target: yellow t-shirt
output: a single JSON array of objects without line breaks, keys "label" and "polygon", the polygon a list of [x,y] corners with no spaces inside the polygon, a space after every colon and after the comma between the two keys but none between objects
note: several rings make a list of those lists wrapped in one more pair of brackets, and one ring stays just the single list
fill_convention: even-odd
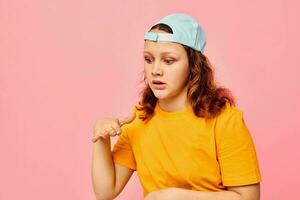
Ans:
[{"label": "yellow t-shirt", "polygon": [[208,120],[195,116],[192,109],[190,106],[181,111],[169,112],[162,110],[157,103],[156,105],[153,118],[147,124],[137,117],[143,112],[135,109],[136,117],[130,124],[126,124],[122,126],[122,132],[114,146],[112,151],[113,161],[123,166],[136,170],[138,176],[144,191],[144,196],[152,191],[169,187],[175,187],[201,191],[222,191],[226,190],[226,186],[237,186],[251,184],[261,182],[261,175],[259,169],[258,161],[253,141],[248,129],[245,124],[242,111],[226,102],[226,108],[215,118]]}]

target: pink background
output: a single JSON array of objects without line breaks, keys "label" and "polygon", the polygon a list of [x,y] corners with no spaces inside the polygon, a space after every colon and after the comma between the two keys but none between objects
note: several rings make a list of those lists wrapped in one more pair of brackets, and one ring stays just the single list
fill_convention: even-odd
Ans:
[{"label": "pink background", "polygon": [[[137,101],[138,83],[141,78],[142,62],[143,34],[155,22],[165,15],[176,12],[183,12],[193,15],[203,27],[207,36],[207,45],[205,53],[214,65],[217,79],[222,85],[231,89],[236,97],[238,106],[242,111],[255,143],[263,180],[261,184],[261,199],[268,200],[296,199],[299,195],[299,170],[300,165],[299,152],[299,115],[300,110],[299,63],[299,4],[296,0],[242,1],[160,1],[146,0],[142,1],[56,0],[20,0],[0,0],[0,159],[0,200],[30,199],[35,200],[70,199],[75,200],[94,199],[90,175],[92,146],[91,142],[93,125],[96,119],[102,116],[115,116],[126,115]],[[142,198],[142,190],[135,173],[117,200],[129,199],[137,200]],[[113,138],[114,145],[117,138]]]}]

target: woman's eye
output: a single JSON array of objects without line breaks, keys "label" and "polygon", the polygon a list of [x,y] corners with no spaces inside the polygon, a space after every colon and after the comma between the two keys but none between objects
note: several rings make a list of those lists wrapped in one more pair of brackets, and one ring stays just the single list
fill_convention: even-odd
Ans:
[{"label": "woman's eye", "polygon": [[175,61],[172,60],[165,60],[167,64],[171,64]]},{"label": "woman's eye", "polygon": [[[175,61],[171,59],[166,59],[164,60],[166,64],[167,63],[169,65],[173,63]],[[152,62],[151,59],[148,58],[144,58],[144,59],[147,63],[151,63]]]},{"label": "woman's eye", "polygon": [[145,58],[145,60],[147,63],[151,62],[151,60],[147,58]]}]

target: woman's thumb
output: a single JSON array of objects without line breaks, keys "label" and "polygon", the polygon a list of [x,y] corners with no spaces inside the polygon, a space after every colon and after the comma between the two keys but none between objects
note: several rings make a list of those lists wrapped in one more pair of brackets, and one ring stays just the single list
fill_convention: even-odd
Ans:
[{"label": "woman's thumb", "polygon": [[134,120],[136,116],[135,109],[133,109],[128,116],[124,117],[119,117],[118,119],[120,126],[123,126],[125,124],[130,123]]}]

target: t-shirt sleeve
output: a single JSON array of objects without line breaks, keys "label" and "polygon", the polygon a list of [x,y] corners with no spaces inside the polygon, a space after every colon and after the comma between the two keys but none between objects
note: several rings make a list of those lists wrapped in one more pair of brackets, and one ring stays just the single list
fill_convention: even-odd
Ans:
[{"label": "t-shirt sleeve", "polygon": [[224,186],[235,186],[252,184],[256,183],[261,182],[261,175],[259,169],[259,165],[255,148],[253,140],[247,127],[244,120],[242,111],[234,107],[228,110],[217,119],[216,127],[215,131],[216,137],[217,154],[217,158],[219,162],[221,172],[222,180]]},{"label": "t-shirt sleeve", "polygon": [[116,163],[128,168],[135,170],[136,170],[136,163],[134,155],[130,141],[128,134],[128,129],[127,125],[123,125],[125,126],[122,126],[122,131],[113,148],[112,152],[112,156],[114,163]]}]

